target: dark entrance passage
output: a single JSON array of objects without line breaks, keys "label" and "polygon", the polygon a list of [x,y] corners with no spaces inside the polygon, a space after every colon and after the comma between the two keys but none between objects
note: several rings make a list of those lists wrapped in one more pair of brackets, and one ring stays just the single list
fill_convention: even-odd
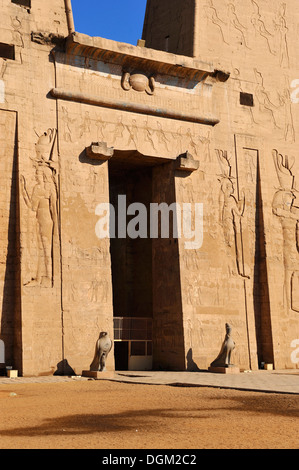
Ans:
[{"label": "dark entrance passage", "polygon": [[[115,218],[115,235],[110,242],[113,294],[115,357],[116,370],[148,370],[157,369],[184,370],[185,364],[178,244],[178,240],[173,238],[173,214],[169,213],[169,236],[161,238],[160,229],[158,237],[151,237],[152,221],[150,217],[152,203],[159,205],[163,203],[169,208],[175,201],[175,183],[172,161],[142,156],[137,152],[115,151],[114,155],[109,161],[109,184],[110,200]],[[157,223],[161,229],[161,213]],[[139,217],[142,204],[143,218]],[[133,237],[129,227],[134,228]]]},{"label": "dark entrance passage", "polygon": [[115,357],[115,369],[119,371],[123,371],[128,370],[129,365],[128,361],[129,355],[129,342],[127,341],[115,341],[114,349]]},{"label": "dark entrance passage", "polygon": [[[146,214],[149,214],[149,208],[152,198],[152,159],[142,159],[131,152],[122,152],[118,156],[117,151],[115,156],[109,161],[109,176],[110,202],[115,210],[115,238],[111,238],[110,250],[111,254],[113,293],[115,350],[115,370],[139,370],[152,369],[152,347],[151,343],[153,310],[152,293],[152,244],[149,236],[132,238],[127,233],[128,224],[138,215],[138,211],[131,215],[126,215],[129,206],[136,203],[142,204],[146,210]],[[142,228],[137,224],[134,228],[138,232]],[[148,226],[149,220],[145,219]]]}]

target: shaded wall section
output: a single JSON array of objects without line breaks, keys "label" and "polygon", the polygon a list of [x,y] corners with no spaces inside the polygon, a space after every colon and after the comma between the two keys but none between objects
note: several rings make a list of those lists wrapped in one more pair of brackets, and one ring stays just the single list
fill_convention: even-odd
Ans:
[{"label": "shaded wall section", "polygon": [[[154,368],[168,370],[185,370],[185,358],[181,286],[178,243],[178,239],[175,237],[172,229],[173,225],[173,216],[170,210],[169,222],[170,222],[169,238],[162,238],[160,231],[159,238],[153,239],[153,338]],[[176,197],[173,164],[166,164],[153,169],[153,203],[165,203],[169,206],[176,202]],[[159,222],[162,223],[162,217]]]},{"label": "shaded wall section", "polygon": [[173,53],[189,56],[194,56],[193,51],[194,47],[193,40],[193,27],[195,19],[195,0],[188,0],[184,1],[178,0],[148,0],[143,31],[143,38],[146,42],[146,47]]},{"label": "shaded wall section", "polygon": [[17,366],[17,353],[14,358],[15,317],[16,309],[18,308],[20,299],[18,285],[17,285],[19,269],[18,270],[19,262],[17,244],[18,233],[17,220],[17,124],[16,113],[0,110],[0,141],[1,139],[0,154],[1,184],[0,199],[0,291],[1,313],[0,338],[4,343],[6,365]]}]

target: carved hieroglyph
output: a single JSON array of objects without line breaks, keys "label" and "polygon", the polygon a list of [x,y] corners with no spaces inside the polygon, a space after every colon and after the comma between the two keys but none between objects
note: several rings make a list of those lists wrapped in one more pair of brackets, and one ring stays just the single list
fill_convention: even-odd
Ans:
[{"label": "carved hieroglyph", "polygon": [[275,193],[272,206],[273,212],[280,220],[282,226],[283,234],[284,276],[284,290],[288,309],[299,312],[299,305],[296,301],[296,294],[299,290],[299,207],[295,204],[296,196],[299,194],[295,187],[295,177],[292,172],[292,168],[294,161],[290,161],[289,157],[281,155],[276,149],[272,152],[280,186],[279,190]]}]

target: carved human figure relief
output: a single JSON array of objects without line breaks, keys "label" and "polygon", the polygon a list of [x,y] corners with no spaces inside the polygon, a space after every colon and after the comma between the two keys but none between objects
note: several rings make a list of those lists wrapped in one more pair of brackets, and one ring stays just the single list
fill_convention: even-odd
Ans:
[{"label": "carved human figure relief", "polygon": [[114,128],[113,135],[113,140],[115,143],[120,142],[122,143],[123,141],[124,135],[125,129],[126,131],[125,125],[124,125],[122,120],[122,116],[119,116],[116,124]]},{"label": "carved human figure relief", "polygon": [[251,0],[251,1],[253,8],[253,12],[251,18],[251,22],[257,34],[259,34],[262,38],[266,40],[266,43],[270,53],[274,55],[275,55],[275,53],[272,49],[272,47],[270,41],[272,37],[273,39],[273,34],[268,31],[265,25],[265,23],[262,19],[260,12],[259,6],[255,0]]},{"label": "carved human figure relief", "polygon": [[275,23],[275,29],[277,33],[278,38],[279,60],[279,66],[285,68],[289,68],[290,64],[289,56],[288,43],[287,35],[288,33],[288,29],[286,19],[286,3],[282,3],[279,8],[279,9]]},{"label": "carved human figure relief", "polygon": [[65,142],[72,142],[72,135],[71,124],[73,124],[77,121],[76,120],[69,117],[69,114],[67,109],[63,106],[62,107],[62,115],[61,113],[63,124],[64,122],[64,132],[63,134]]},{"label": "carved human figure relief", "polygon": [[227,151],[217,150],[216,151],[222,173],[220,176],[221,189],[219,198],[220,208],[219,221],[222,226],[226,245],[230,248],[234,250],[237,272],[241,277],[248,277],[245,272],[243,258],[242,249],[241,220],[244,215],[245,207],[245,193],[242,191],[240,200],[235,197],[235,190],[232,175],[232,170],[228,156]]},{"label": "carved human figure relief", "polygon": [[[240,75],[240,71],[238,68],[234,68],[233,72],[235,85],[236,85],[236,89],[238,93],[244,93],[243,82]],[[243,112],[248,114],[250,120],[252,125],[257,124],[258,124],[257,120],[255,118],[253,111],[254,107],[248,106],[243,106]]]},{"label": "carved human figure relief", "polygon": [[84,116],[83,121],[79,128],[80,130],[80,132],[79,135],[81,139],[85,134],[90,134],[91,128],[91,121],[90,116],[88,111],[86,111]]},{"label": "carved human figure relief", "polygon": [[264,116],[263,122],[267,122],[269,121],[273,123],[274,127],[280,129],[276,121],[274,112],[278,109],[278,106],[273,103],[270,99],[269,94],[266,90],[264,86],[264,82],[262,74],[256,69],[254,69],[255,76],[257,84],[255,91],[255,95],[258,101],[259,106],[259,110]]},{"label": "carved human figure relief", "polygon": [[247,40],[245,34],[247,33],[247,29],[241,23],[236,13],[236,9],[234,4],[230,3],[228,5],[228,17],[230,25],[238,32],[240,33],[242,44],[244,44],[246,48],[250,49],[247,43]]},{"label": "carved human figure relief", "polygon": [[280,220],[283,233],[283,246],[284,268],[284,293],[288,309],[299,312],[299,306],[295,303],[294,299],[296,299],[295,293],[299,291],[299,208],[295,203],[296,197],[299,194],[295,187],[295,178],[292,172],[292,168],[293,164],[287,156],[283,157],[275,148],[272,153],[276,170],[280,185],[280,189],[275,193],[272,204],[273,212]]},{"label": "carved human figure relief", "polygon": [[18,18],[17,16],[15,17],[11,17],[11,24],[13,28],[12,35],[13,44],[22,48],[24,48],[24,43],[22,34],[20,30],[22,26],[22,23]]},{"label": "carved human figure relief", "polygon": [[192,129],[188,128],[186,133],[187,139],[188,137],[188,141],[189,147],[187,148],[190,148],[190,152],[195,156],[198,154],[198,150],[194,135],[193,135],[191,130]]},{"label": "carved human figure relief", "polygon": [[[281,116],[284,121],[283,123],[284,129],[284,138],[286,142],[290,142],[294,143],[296,139],[292,107],[291,94],[289,88],[286,86],[284,90],[279,94],[279,99],[280,105],[282,109]],[[288,83],[287,79],[285,83]]]},{"label": "carved human figure relief", "polygon": [[138,148],[138,131],[137,122],[134,118],[131,125],[127,127],[129,134],[129,138],[127,144],[127,146],[129,146],[133,143],[136,149]]},{"label": "carved human figure relief", "polygon": [[207,2],[205,8],[206,16],[212,24],[216,26],[220,34],[222,39],[225,44],[229,45],[229,44],[226,40],[224,35],[223,28],[225,26],[227,26],[227,23],[221,19],[218,15],[217,9],[215,7],[212,0],[207,0]]},{"label": "carved human figure relief", "polygon": [[169,147],[170,141],[166,135],[160,122],[157,121],[157,126],[158,128],[156,132],[158,137],[158,142],[161,146],[164,145],[167,151],[170,151]]},{"label": "carved human figure relief", "polygon": [[149,126],[148,121],[144,121],[144,141],[147,143],[149,143],[155,152],[157,151],[155,141],[155,131]]},{"label": "carved human figure relief", "polygon": [[107,124],[100,115],[99,117],[97,117],[96,125],[97,129],[97,137],[99,142],[104,142],[106,137],[105,134]]},{"label": "carved human figure relief", "polygon": [[28,192],[25,178],[22,175],[20,183],[24,201],[28,208],[34,212],[36,217],[36,228],[37,251],[36,255],[37,261],[36,271],[27,286],[53,287],[53,267],[54,237],[57,236],[58,227],[57,184],[55,178],[56,170],[55,163],[51,161],[51,154],[56,132],[54,129],[50,129],[40,137],[36,145],[35,173],[36,183],[32,190],[31,195]]},{"label": "carved human figure relief", "polygon": [[210,145],[211,141],[210,138],[210,133],[209,131],[207,136],[198,136],[199,140],[202,145],[202,149],[203,159],[204,162],[209,162],[209,164],[212,160],[212,158],[210,149]]}]

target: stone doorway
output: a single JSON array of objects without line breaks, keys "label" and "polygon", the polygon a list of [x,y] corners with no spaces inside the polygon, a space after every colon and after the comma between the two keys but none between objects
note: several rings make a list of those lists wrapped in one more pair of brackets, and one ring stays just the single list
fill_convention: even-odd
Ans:
[{"label": "stone doorway", "polygon": [[[114,207],[115,221],[115,236],[110,238],[110,246],[112,273],[115,348],[115,367],[130,370],[150,370],[154,368],[164,368],[163,361],[167,363],[167,368],[172,368],[172,359],[167,357],[166,342],[172,347],[175,340],[174,336],[178,336],[183,344],[183,330],[181,326],[181,315],[179,319],[180,328],[172,328],[178,319],[170,319],[169,295],[172,296],[168,280],[176,293],[181,292],[178,271],[178,258],[177,239],[175,244],[172,237],[172,215],[169,220],[169,238],[157,238],[153,238],[150,233],[151,223],[151,204],[164,202],[169,205],[175,202],[173,161],[160,158],[145,157],[136,152],[115,152],[109,163],[109,185],[110,203]],[[146,224],[137,224],[141,212],[132,205],[137,203],[143,205]],[[165,338],[165,329],[161,327],[164,321],[171,325],[168,331],[172,338]],[[131,238],[130,225],[134,226],[139,235]],[[174,307],[175,314],[181,310],[181,305]],[[163,321],[163,310],[167,310]]]}]

